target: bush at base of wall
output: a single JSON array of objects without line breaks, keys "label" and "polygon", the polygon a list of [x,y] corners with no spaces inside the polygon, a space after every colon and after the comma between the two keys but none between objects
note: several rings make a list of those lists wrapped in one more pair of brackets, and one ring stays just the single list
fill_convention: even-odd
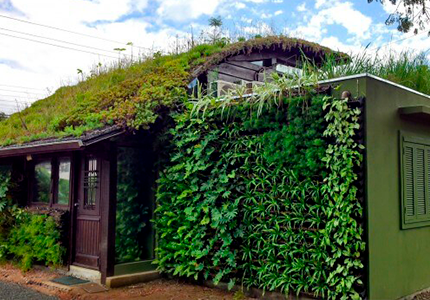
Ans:
[{"label": "bush at base of wall", "polygon": [[7,251],[9,256],[20,266],[22,270],[27,271],[32,267],[34,263],[42,263],[46,265],[59,266],[62,262],[62,257],[65,250],[64,249],[59,242],[60,238],[60,233],[53,218],[49,216],[24,213],[20,220],[10,232],[7,242]]}]

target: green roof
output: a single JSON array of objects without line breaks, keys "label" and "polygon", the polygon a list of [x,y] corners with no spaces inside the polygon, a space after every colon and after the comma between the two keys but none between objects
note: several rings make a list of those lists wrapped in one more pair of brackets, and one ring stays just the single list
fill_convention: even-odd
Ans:
[{"label": "green roof", "polygon": [[[112,125],[130,129],[147,128],[154,123],[160,112],[187,99],[187,84],[195,77],[214,65],[233,55],[246,54],[267,49],[274,49],[288,51],[292,49],[300,49],[308,56],[320,60],[328,53],[335,53],[330,49],[304,40],[277,36],[271,36],[230,44],[200,45],[193,48],[188,52],[175,55],[161,55],[157,53],[151,58],[141,62],[135,62],[123,67],[117,67],[93,76],[73,86],[60,87],[54,94],[46,98],[35,102],[29,107],[18,113],[13,114],[7,120],[0,122],[0,145],[18,144],[36,140],[51,138],[60,138],[68,136],[79,136],[88,131]],[[336,54],[347,58],[347,55],[336,52]]]}]

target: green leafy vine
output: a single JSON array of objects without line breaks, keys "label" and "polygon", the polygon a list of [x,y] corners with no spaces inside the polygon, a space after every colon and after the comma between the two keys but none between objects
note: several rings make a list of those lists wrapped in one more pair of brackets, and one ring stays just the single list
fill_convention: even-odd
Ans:
[{"label": "green leafy vine", "polygon": [[[362,275],[362,255],[365,247],[361,223],[362,208],[356,197],[356,168],[361,162],[360,146],[354,140],[360,110],[349,108],[347,100],[340,100],[311,93],[290,98],[295,92],[280,93],[277,87],[272,94],[275,98],[245,100],[234,95],[221,102],[206,96],[197,103],[192,113],[177,113],[174,117],[177,125],[169,132],[172,144],[158,183],[156,216],[155,223],[158,234],[157,263],[160,270],[174,275],[192,277],[197,280],[211,279],[216,283],[224,280],[231,287],[236,283],[272,291],[303,293],[330,299],[358,299],[363,288]],[[203,118],[198,115],[197,111],[203,112]]]}]

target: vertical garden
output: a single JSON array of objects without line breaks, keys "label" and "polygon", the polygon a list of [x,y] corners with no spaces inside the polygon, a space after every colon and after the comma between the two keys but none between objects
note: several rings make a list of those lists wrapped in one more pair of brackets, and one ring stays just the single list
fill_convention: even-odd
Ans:
[{"label": "vertical garden", "polygon": [[[276,97],[276,102],[257,99],[232,98],[227,101],[209,100],[205,105],[197,104],[192,112],[175,114],[176,126],[169,131],[170,148],[166,148],[167,157],[158,182],[156,218],[155,223],[158,236],[157,261],[160,270],[175,275],[192,277],[196,280],[210,279],[216,282],[228,282],[230,287],[236,284],[248,287],[254,286],[267,291],[279,291],[285,293],[302,293],[325,298],[360,299],[364,287],[363,278],[364,240],[362,224],[363,207],[357,198],[357,169],[362,161],[361,146],[356,141],[355,136],[359,127],[360,110],[351,108],[347,99],[341,100],[315,93],[302,96],[288,97]],[[203,112],[196,112],[197,107],[204,107]]]}]

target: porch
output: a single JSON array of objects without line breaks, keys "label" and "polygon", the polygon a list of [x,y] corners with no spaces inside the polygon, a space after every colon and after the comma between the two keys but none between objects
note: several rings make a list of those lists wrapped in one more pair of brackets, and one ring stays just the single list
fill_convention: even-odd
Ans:
[{"label": "porch", "polygon": [[107,278],[152,271],[156,268],[152,263],[154,259],[155,236],[151,221],[154,208],[154,185],[155,179],[153,142],[150,134],[143,132],[132,134],[114,127],[109,127],[102,130],[97,130],[78,138],[53,139],[0,148],[0,163],[10,165],[13,173],[19,178],[18,182],[20,194],[17,200],[21,206],[25,206],[33,212],[52,215],[62,220],[62,244],[68,250],[64,260],[70,273],[106,284]]}]

